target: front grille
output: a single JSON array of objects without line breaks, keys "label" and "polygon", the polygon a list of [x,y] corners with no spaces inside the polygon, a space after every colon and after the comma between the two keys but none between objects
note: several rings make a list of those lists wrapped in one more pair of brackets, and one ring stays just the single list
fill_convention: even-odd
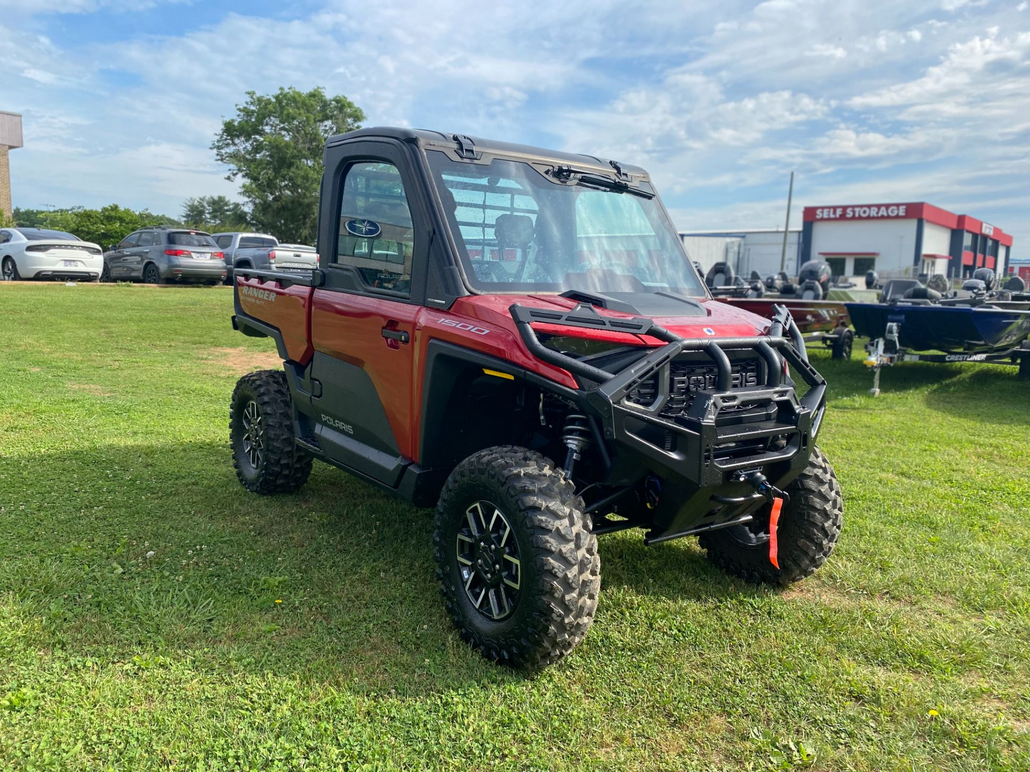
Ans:
[{"label": "front grille", "polygon": [[[702,359],[678,359],[671,364],[669,370],[669,397],[659,414],[665,420],[675,420],[688,414],[698,393],[716,389],[718,369],[714,362],[706,357]],[[732,372],[731,391],[759,387],[762,372],[761,361],[757,358],[737,358],[732,361]],[[662,374],[656,373],[633,389],[626,397],[627,401],[644,407],[652,406],[659,393],[658,379]],[[745,412],[752,410],[748,405],[723,407],[722,413]]]}]

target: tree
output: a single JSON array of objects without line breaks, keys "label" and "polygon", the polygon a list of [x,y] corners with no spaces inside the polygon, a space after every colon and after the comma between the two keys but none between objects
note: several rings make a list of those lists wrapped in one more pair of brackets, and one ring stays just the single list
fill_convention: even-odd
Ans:
[{"label": "tree", "polygon": [[183,204],[182,215],[183,224],[194,227],[199,227],[207,222],[207,205],[203,196],[199,198],[187,198]]},{"label": "tree", "polygon": [[328,97],[321,87],[305,93],[292,87],[268,96],[247,92],[247,102],[237,106],[236,117],[225,120],[212,146],[218,160],[230,167],[228,180],[242,179],[241,194],[250,202],[250,219],[254,226],[285,240],[314,243],[316,235],[323,148],[327,137],[357,129],[365,117],[363,111],[344,96]]},{"label": "tree", "polygon": [[[47,227],[72,233],[85,241],[96,243],[105,249],[110,245],[118,242],[134,230],[149,225],[179,225],[176,221],[166,216],[154,214],[146,210],[136,211],[111,204],[98,210],[77,208],[45,212],[45,218],[39,223],[39,227]],[[29,228],[28,223],[19,220],[19,224]],[[35,219],[25,216],[26,220]]]},{"label": "tree", "polygon": [[248,227],[249,219],[248,211],[239,203],[231,201],[226,196],[204,196],[186,199],[183,206],[183,224],[212,232],[238,230]]}]

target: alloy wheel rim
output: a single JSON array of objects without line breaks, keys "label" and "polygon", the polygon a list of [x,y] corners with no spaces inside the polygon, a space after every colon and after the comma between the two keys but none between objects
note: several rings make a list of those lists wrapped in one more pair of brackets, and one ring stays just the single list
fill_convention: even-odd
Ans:
[{"label": "alloy wheel rim", "polygon": [[490,502],[480,500],[468,507],[457,534],[455,546],[458,566],[465,593],[476,611],[493,621],[502,621],[514,612],[520,598],[522,581],[521,562],[518,544],[513,528],[499,507]]},{"label": "alloy wheel rim", "polygon": [[264,431],[262,417],[256,402],[250,400],[244,408],[241,418],[242,425],[244,430],[241,440],[242,449],[250,464],[254,469],[258,468],[263,457],[263,437]]},{"label": "alloy wheel rim", "polygon": [[4,280],[9,281],[13,281],[13,263],[9,260],[3,261],[2,270],[2,275]]}]

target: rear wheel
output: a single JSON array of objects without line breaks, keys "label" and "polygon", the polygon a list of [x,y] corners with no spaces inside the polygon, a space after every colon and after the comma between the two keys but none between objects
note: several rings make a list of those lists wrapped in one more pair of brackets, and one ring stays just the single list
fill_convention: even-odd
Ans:
[{"label": "rear wheel", "polygon": [[442,592],[449,612],[462,637],[490,660],[528,669],[542,668],[563,658],[583,640],[594,618],[600,585],[600,563],[591,521],[573,487],[543,455],[511,445],[482,450],[459,464],[448,479],[440,499],[435,525],[434,546]]},{"label": "rear wheel", "polygon": [[13,258],[8,256],[3,259],[2,264],[0,264],[0,275],[4,281],[17,281],[21,280],[16,263]]},{"label": "rear wheel", "polygon": [[144,283],[151,284],[162,284],[162,279],[158,267],[153,263],[148,263],[143,270],[142,278]]},{"label": "rear wheel", "polygon": [[701,535],[699,541],[710,561],[728,573],[749,581],[786,585],[807,577],[823,564],[834,548],[842,528],[842,498],[839,484],[832,468],[820,450],[816,447],[805,470],[786,490],[790,497],[783,507],[777,530],[779,569],[770,560],[768,514],[751,524],[715,530]]},{"label": "rear wheel", "polygon": [[308,480],[312,466],[312,457],[299,448],[295,442],[291,400],[285,372],[268,370],[248,374],[239,380],[232,397],[230,416],[230,439],[233,455],[233,463],[240,483],[250,491],[262,494],[286,493],[296,491]]},{"label": "rear wheel", "polygon": [[832,348],[832,358],[850,360],[853,348],[854,334],[852,330],[845,328],[833,343]]}]

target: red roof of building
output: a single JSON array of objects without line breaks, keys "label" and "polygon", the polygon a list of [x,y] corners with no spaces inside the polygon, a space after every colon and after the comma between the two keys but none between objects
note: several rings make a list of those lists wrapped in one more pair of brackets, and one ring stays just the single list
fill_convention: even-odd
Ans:
[{"label": "red roof of building", "polygon": [[967,215],[960,215],[924,202],[859,204],[833,206],[816,206],[804,208],[803,218],[804,222],[827,222],[861,220],[898,219],[921,219],[953,230],[957,229],[990,236],[1004,246],[1011,246],[1014,238],[999,228]]}]

